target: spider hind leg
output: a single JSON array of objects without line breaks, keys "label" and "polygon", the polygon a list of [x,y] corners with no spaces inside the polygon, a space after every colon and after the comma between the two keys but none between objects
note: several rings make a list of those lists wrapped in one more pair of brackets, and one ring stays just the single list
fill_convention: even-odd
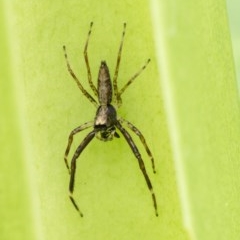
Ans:
[{"label": "spider hind leg", "polygon": [[76,150],[71,162],[70,183],[69,181],[69,197],[76,210],[78,211],[81,217],[83,217],[83,213],[80,210],[80,209],[73,196],[74,188],[75,179],[76,165],[76,161],[80,155],[81,153],[85,148],[91,141],[94,138],[96,131],[95,129],[88,134],[78,147],[77,150]]},{"label": "spider hind leg", "polygon": [[140,169],[141,170],[143,174],[149,190],[151,194],[154,207],[155,211],[155,215],[158,216],[158,211],[156,199],[155,195],[150,178],[149,177],[145,168],[145,165],[139,152],[139,151],[136,146],[130,135],[122,126],[120,122],[118,120],[116,123],[116,126],[120,131],[123,135],[129,145],[138,161]]},{"label": "spider hind leg", "polygon": [[140,138],[140,140],[142,143],[148,155],[151,160],[152,167],[153,171],[153,173],[156,173],[155,164],[153,156],[149,148],[143,135],[140,131],[140,130],[136,128],[133,124],[126,120],[121,118],[121,119],[118,120],[122,123],[125,123],[127,126],[128,127]]}]

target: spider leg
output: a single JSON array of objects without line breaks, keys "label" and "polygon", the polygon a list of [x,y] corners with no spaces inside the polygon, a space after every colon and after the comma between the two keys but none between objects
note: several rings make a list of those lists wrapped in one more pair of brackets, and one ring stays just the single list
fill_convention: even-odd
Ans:
[{"label": "spider leg", "polygon": [[93,121],[92,121],[84,123],[80,126],[79,126],[73,130],[71,132],[68,139],[68,143],[65,153],[64,160],[67,168],[70,174],[70,170],[67,158],[71,147],[71,145],[73,141],[73,136],[81,131],[86,129],[92,126],[93,126]]},{"label": "spider leg", "polygon": [[91,88],[95,95],[96,96],[98,96],[98,92],[96,87],[94,85],[92,81],[92,79],[90,67],[88,59],[88,55],[87,51],[89,40],[91,34],[91,30],[93,25],[93,22],[91,22],[90,25],[90,27],[87,38],[84,50],[84,57],[87,69],[88,75],[88,81]]},{"label": "spider leg", "polygon": [[120,106],[122,102],[121,97],[121,95],[119,94],[117,81],[119,68],[120,63],[121,59],[121,56],[123,44],[125,34],[126,24],[127,23],[124,23],[123,28],[122,36],[120,45],[118,53],[117,61],[115,69],[115,72],[113,80],[113,86],[115,98],[118,106]]},{"label": "spider leg", "polygon": [[142,66],[140,70],[133,75],[124,86],[120,91],[118,94],[119,94],[119,98],[120,97],[130,84],[133,83],[134,80],[140,75],[142,71],[146,68],[150,61],[150,59],[148,59],[146,63]]},{"label": "spider leg", "polygon": [[147,153],[151,160],[153,172],[156,173],[154,159],[150,150],[143,135],[142,134],[135,126],[126,120],[121,118],[121,119],[118,120],[122,123],[126,123],[127,126],[137,135],[138,135]]},{"label": "spider leg", "polygon": [[139,166],[143,174],[149,190],[150,190],[152,197],[152,199],[155,211],[155,215],[158,216],[157,204],[155,194],[153,190],[153,188],[150,180],[146,171],[144,163],[138,149],[137,148],[131,137],[129,133],[124,129],[119,121],[116,121],[116,127],[118,128],[125,138],[133,152],[135,156],[138,160]]},{"label": "spider leg", "polygon": [[69,63],[67,54],[66,49],[65,45],[64,47],[63,45],[64,54],[68,70],[70,74],[73,78],[77,84],[82,93],[87,97],[89,101],[93,103],[97,108],[98,106],[98,104],[94,98],[85,90],[80,82],[76,76],[71,68],[70,64]]},{"label": "spider leg", "polygon": [[75,208],[79,213],[82,218],[83,216],[83,215],[78,206],[78,205],[73,197],[74,186],[75,180],[76,162],[77,158],[79,157],[81,153],[94,137],[96,132],[96,130],[94,130],[90,132],[81,143],[76,150],[71,162],[71,171],[70,175],[69,192],[69,197]]}]

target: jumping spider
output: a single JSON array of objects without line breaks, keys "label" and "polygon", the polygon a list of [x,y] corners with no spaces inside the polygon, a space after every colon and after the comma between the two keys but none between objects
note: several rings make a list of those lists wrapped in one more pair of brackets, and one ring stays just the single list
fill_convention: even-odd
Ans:
[{"label": "jumping spider", "polygon": [[[114,99],[116,103],[116,107],[119,108],[122,102],[121,96],[127,88],[146,67],[150,61],[150,58],[147,61],[136,74],[132,76],[119,92],[117,81],[122,49],[126,26],[124,22],[121,41],[119,49],[113,82],[113,88],[112,85],[108,67],[105,61],[101,61],[98,77],[98,86],[96,88],[92,81],[92,77],[89,64],[87,50],[93,22],[91,22],[84,50],[84,57],[88,74],[88,82],[94,94],[98,99],[98,102],[85,90],[73,71],[69,63],[65,45],[63,48],[67,67],[69,72],[77,84],[82,93],[86,96],[88,100],[96,106],[97,110],[94,121],[87,122],[76,128],[70,133],[64,159],[65,163],[70,175],[69,192],[69,197],[75,208],[79,213],[81,217],[84,217],[73,196],[76,167],[76,161],[82,152],[95,136],[102,141],[108,141],[113,139],[114,137],[119,138],[119,134],[116,132],[116,128],[119,130],[126,140],[135,156],[138,160],[139,166],[143,174],[149,190],[150,190],[155,211],[155,215],[158,216],[157,203],[151,182],[146,171],[144,163],[138,149],[128,131],[121,125],[124,124],[134,132],[140,139],[147,153],[151,160],[153,172],[155,172],[154,160],[152,154],[147,145],[144,137],[140,131],[136,127],[126,120],[117,117],[116,108],[111,104],[112,100],[112,94],[114,94]],[[77,148],[73,156],[70,169],[67,158],[70,150],[74,135],[88,128],[93,126],[93,130],[88,134]]]}]

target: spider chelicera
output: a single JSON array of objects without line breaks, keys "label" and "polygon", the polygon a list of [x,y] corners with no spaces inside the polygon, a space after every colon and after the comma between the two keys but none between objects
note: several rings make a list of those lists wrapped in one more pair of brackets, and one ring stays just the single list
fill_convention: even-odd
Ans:
[{"label": "spider chelicera", "polygon": [[[113,81],[111,84],[111,80],[108,67],[105,61],[101,61],[98,77],[98,86],[96,88],[92,81],[92,77],[89,64],[87,50],[93,22],[91,22],[84,50],[84,57],[88,74],[88,82],[94,94],[98,99],[98,102],[85,90],[73,71],[69,63],[65,45],[63,48],[68,70],[71,75],[77,84],[82,93],[86,96],[89,101],[94,104],[97,109],[94,121],[87,122],[72,130],[69,136],[67,148],[66,148],[64,160],[70,175],[69,192],[69,197],[75,208],[79,213],[81,217],[84,217],[78,205],[73,197],[76,167],[76,161],[82,152],[95,136],[102,141],[107,141],[111,140],[115,137],[119,139],[120,135],[115,130],[118,129],[124,137],[129,145],[133,153],[137,159],[141,170],[151,194],[156,216],[158,216],[157,204],[155,194],[150,180],[146,171],[145,166],[140,153],[128,131],[121,125],[124,124],[138,136],[151,160],[153,172],[155,173],[154,159],[150,150],[146,143],[145,139],[141,132],[136,127],[126,120],[117,117],[116,109],[111,103],[112,101],[112,94],[114,94],[114,100],[116,103],[116,108],[120,107],[122,102],[121,96],[127,88],[146,67],[150,61],[150,58],[147,61],[136,74],[131,77],[119,92],[117,81],[122,49],[126,26],[124,22],[121,41],[118,53],[117,61]],[[77,148],[71,161],[71,165],[70,168],[67,159],[72,144],[74,135],[93,126],[93,130],[88,134]]]}]

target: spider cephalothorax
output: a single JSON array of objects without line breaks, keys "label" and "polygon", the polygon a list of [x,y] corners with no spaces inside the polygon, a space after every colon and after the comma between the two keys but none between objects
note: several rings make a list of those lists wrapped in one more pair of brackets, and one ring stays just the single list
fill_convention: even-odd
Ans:
[{"label": "spider cephalothorax", "polygon": [[[124,27],[122,35],[122,39],[120,44],[115,72],[112,83],[110,77],[109,70],[105,61],[101,61],[98,77],[98,84],[97,89],[93,83],[88,58],[87,49],[93,23],[91,23],[90,28],[84,50],[84,56],[88,74],[88,82],[94,94],[98,99],[97,101],[86,91],[74,73],[69,64],[65,46],[63,47],[67,64],[68,70],[82,92],[97,108],[97,109],[94,121],[87,122],[76,128],[70,133],[64,159],[67,168],[68,168],[70,176],[69,190],[70,194],[69,196],[74,206],[81,216],[83,215],[72,195],[74,190],[75,175],[76,169],[76,161],[81,153],[90,142],[95,137],[103,141],[107,141],[111,140],[115,137],[119,138],[119,134],[115,131],[118,129],[126,140],[138,161],[139,165],[151,194],[156,216],[158,216],[157,205],[155,196],[151,182],[146,171],[145,166],[140,153],[128,131],[121,125],[124,124],[134,132],[140,139],[145,148],[151,160],[154,174],[155,172],[154,160],[143,135],[136,127],[126,120],[117,117],[116,108],[111,104],[113,95],[114,94],[115,103],[117,107],[121,107],[121,95],[134,80],[146,67],[150,60],[150,58],[136,74],[131,77],[119,92],[117,81],[118,76],[118,72],[121,58],[121,54],[126,25],[124,22]],[[70,168],[67,159],[70,150],[74,135],[93,126],[93,130],[88,134],[77,148],[72,158]]]},{"label": "spider cephalothorax", "polygon": [[104,105],[99,107],[96,114],[94,124],[94,129],[97,131],[96,136],[99,139],[103,141],[105,141],[112,140],[115,135],[115,137],[119,137],[119,136],[116,132],[116,130],[115,125],[117,120],[117,116],[115,108],[110,104],[106,105]]}]

